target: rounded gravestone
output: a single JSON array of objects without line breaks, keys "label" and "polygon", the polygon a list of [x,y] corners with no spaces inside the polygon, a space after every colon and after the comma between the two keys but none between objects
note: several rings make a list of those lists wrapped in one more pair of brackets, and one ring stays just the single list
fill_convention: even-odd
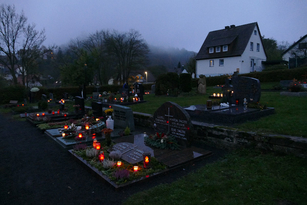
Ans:
[{"label": "rounded gravestone", "polygon": [[153,118],[154,120],[154,128],[156,132],[165,133],[165,134],[175,136],[175,137],[186,141],[189,146],[192,141],[193,137],[193,125],[192,125],[190,116],[187,112],[187,111],[177,104],[173,102],[166,102],[159,107],[154,114]]}]

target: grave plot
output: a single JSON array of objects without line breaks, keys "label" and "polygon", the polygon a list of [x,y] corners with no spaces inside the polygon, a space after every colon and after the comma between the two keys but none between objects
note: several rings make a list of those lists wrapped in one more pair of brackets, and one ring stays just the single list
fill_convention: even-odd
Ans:
[{"label": "grave plot", "polygon": [[[95,145],[87,147],[83,150],[73,149],[75,150],[69,150],[71,154],[83,164],[104,179],[114,187],[117,188],[126,186],[136,182],[150,178],[159,174],[167,172],[179,167],[182,165],[211,155],[210,151],[191,146],[193,127],[189,116],[186,111],[176,104],[171,102],[167,102],[160,107],[156,112],[154,116],[155,126],[157,133],[155,135],[151,134],[147,135],[147,133],[120,137],[113,140],[115,144],[109,147],[105,145],[98,153],[93,149]],[[89,157],[89,152],[95,153]]]},{"label": "grave plot", "polygon": [[242,123],[248,121],[256,120],[262,117],[273,114],[275,113],[275,109],[271,107],[262,107],[258,104],[260,100],[261,92],[260,83],[258,79],[247,77],[239,76],[235,73],[231,79],[226,79],[225,85],[223,88],[223,94],[218,94],[220,99],[222,95],[223,100],[228,103],[222,103],[219,105],[212,105],[212,101],[208,100],[206,104],[198,105],[194,105],[184,108],[188,113],[193,121],[193,124],[195,124],[195,120],[199,125],[199,122],[205,123],[209,123],[221,125],[232,125],[238,123]]}]

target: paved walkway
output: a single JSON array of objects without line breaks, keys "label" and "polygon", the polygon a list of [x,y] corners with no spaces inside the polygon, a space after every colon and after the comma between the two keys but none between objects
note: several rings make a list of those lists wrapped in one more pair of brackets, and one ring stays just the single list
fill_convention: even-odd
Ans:
[{"label": "paved walkway", "polygon": [[190,164],[176,170],[154,178],[117,190],[106,182],[99,178],[73,158],[70,153],[35,127],[28,122],[12,120],[9,116],[0,115],[0,204],[81,204],[120,204],[132,194],[149,189],[162,183],[169,183],[206,164],[217,160],[226,153],[224,151],[203,145],[205,149],[212,151],[213,155],[207,158],[201,160],[193,164]]}]

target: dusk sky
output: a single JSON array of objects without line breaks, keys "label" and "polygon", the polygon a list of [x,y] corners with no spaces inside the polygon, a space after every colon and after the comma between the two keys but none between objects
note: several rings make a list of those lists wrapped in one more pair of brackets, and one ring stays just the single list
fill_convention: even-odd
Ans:
[{"label": "dusk sky", "polygon": [[36,24],[36,29],[40,30],[45,28],[47,40],[43,44],[47,46],[54,44],[60,46],[67,43],[73,39],[86,37],[88,35],[101,30],[115,30],[121,32],[127,32],[131,29],[138,31],[149,45],[171,47],[198,52],[209,31],[222,29],[228,25],[241,25],[254,22],[258,22],[261,34],[268,38],[274,38],[279,43],[286,41],[291,45],[301,37],[307,34],[307,0],[156,0],[152,1],[140,0],[56,0],[49,1],[45,0],[0,0],[0,4],[14,4],[19,14],[23,10],[25,15],[28,19],[28,23],[32,23]]}]

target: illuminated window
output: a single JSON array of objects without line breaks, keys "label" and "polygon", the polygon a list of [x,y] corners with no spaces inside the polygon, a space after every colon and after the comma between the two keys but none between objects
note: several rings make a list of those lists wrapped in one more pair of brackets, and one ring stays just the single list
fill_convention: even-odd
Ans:
[{"label": "illuminated window", "polygon": [[214,65],[214,60],[210,60],[209,63],[209,67],[213,67]]},{"label": "illuminated window", "polygon": [[223,52],[227,52],[228,50],[228,45],[223,45]]},{"label": "illuminated window", "polygon": [[219,66],[222,67],[224,66],[224,59],[220,59],[219,62]]},{"label": "illuminated window", "polygon": [[221,47],[219,46],[218,46],[215,48],[217,53],[221,51]]}]

